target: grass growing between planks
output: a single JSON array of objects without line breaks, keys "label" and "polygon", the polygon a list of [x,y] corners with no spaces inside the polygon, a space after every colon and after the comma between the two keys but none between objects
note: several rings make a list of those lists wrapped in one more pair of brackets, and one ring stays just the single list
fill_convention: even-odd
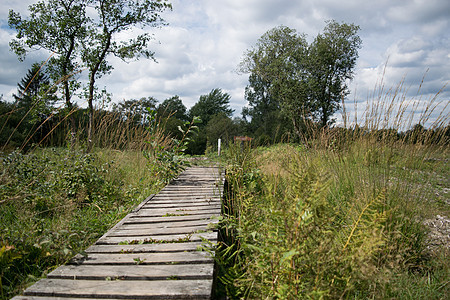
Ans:
[{"label": "grass growing between planks", "polygon": [[450,216],[448,188],[449,154],[447,146],[414,144],[362,135],[342,143],[342,147],[318,145],[307,149],[300,146],[280,145],[262,149],[241,151],[239,147],[228,149],[229,166],[227,170],[228,194],[225,211],[229,215],[221,225],[226,239],[220,247],[216,258],[221,269],[222,294],[226,291],[230,298],[265,299],[347,298],[360,299],[375,298],[380,299],[393,298],[444,299],[450,292],[449,279],[448,245],[430,249],[424,220],[437,215]]}]

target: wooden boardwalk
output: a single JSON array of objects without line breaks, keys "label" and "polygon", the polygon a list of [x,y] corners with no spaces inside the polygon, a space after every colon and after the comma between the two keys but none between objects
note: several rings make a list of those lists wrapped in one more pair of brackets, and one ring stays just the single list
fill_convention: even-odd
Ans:
[{"label": "wooden boardwalk", "polygon": [[212,291],[214,262],[209,253],[201,250],[205,240],[216,242],[219,235],[215,229],[221,212],[221,203],[223,176],[216,167],[192,167],[185,171],[157,194],[148,198],[139,207],[129,214],[88,249],[84,256],[78,255],[68,264],[58,268],[26,290],[23,296],[14,297],[15,300],[32,299],[165,299],[210,299]]}]

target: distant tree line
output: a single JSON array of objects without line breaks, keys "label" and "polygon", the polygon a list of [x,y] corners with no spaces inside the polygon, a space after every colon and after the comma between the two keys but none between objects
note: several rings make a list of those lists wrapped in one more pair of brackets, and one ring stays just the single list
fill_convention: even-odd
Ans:
[{"label": "distant tree line", "polygon": [[[7,102],[0,99],[0,145],[3,150],[17,148],[25,150],[33,145],[50,146],[66,146],[74,143],[85,144],[88,137],[89,114],[91,108],[81,108],[73,104],[70,111],[64,103],[64,96],[57,93],[56,85],[50,78],[48,69],[36,63],[31,68],[19,83],[17,93],[13,95],[14,102]],[[108,130],[113,132],[115,127],[122,126],[128,126],[130,131],[134,128],[145,128],[148,124],[149,109],[156,111],[157,119],[160,126],[168,136],[180,139],[182,132],[178,129],[197,115],[201,120],[199,135],[189,146],[186,153],[193,154],[203,154],[208,147],[215,147],[219,138],[226,142],[230,140],[236,135],[243,134],[246,127],[245,121],[238,118],[232,119],[232,110],[229,103],[232,96],[215,87],[210,93],[200,96],[198,101],[188,110],[180,97],[176,95],[165,100],[160,103],[153,97],[145,97],[138,99],[128,99],[111,105],[109,109],[103,108],[94,108],[94,114],[97,119],[95,125],[107,122]],[[97,147],[107,146],[120,148],[122,144],[108,145],[98,141]],[[107,101],[111,101],[106,93]]]}]

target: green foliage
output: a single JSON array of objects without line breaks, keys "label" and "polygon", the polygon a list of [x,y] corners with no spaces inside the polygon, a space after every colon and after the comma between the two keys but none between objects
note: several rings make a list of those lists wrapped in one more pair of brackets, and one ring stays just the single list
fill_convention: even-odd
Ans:
[{"label": "green foliage", "polygon": [[21,146],[22,150],[27,143],[36,143],[50,131],[48,120],[50,119],[53,113],[54,109],[53,105],[57,99],[56,94],[56,88],[52,87],[47,75],[46,70],[41,64],[35,62],[24,77],[18,84],[18,93],[13,96],[15,100],[14,104],[10,104],[1,102],[0,132],[6,137],[2,141],[3,148]]},{"label": "green foliage", "polygon": [[248,125],[248,129],[251,135],[255,137],[260,137],[261,145],[280,142],[283,134],[292,131],[292,125],[290,120],[283,113],[282,114],[280,100],[270,95],[270,84],[257,75],[252,73],[249,77],[249,84],[245,90],[245,97],[248,102],[248,107],[243,107],[242,114],[244,118],[250,117],[251,119]]},{"label": "green foliage", "polygon": [[149,125],[147,129],[150,133],[150,140],[145,142],[151,146],[149,150],[144,151],[144,155],[148,162],[148,165],[152,174],[163,179],[166,183],[178,175],[188,163],[182,158],[189,144],[198,133],[199,128],[195,125],[202,122],[199,117],[195,117],[190,121],[185,122],[182,126],[177,126],[181,134],[181,139],[171,138],[169,142],[165,139],[160,139],[163,135],[163,129],[160,122],[157,117],[157,111],[148,108],[149,115],[148,120]]},{"label": "green foliage", "polygon": [[157,108],[157,114],[159,118],[164,129],[165,134],[177,139],[182,139],[183,134],[178,128],[184,125],[189,119],[187,115],[187,110],[179,96],[176,95],[163,101]]},{"label": "green foliage", "polygon": [[[72,137],[76,135],[75,121],[70,115],[74,106],[71,100],[72,96],[80,86],[74,75],[79,72],[77,59],[81,45],[85,43],[88,31],[86,22],[90,19],[86,16],[86,1],[61,0],[49,0],[36,3],[29,6],[30,15],[28,19],[23,19],[19,14],[10,9],[8,22],[10,27],[17,30],[16,38],[10,42],[10,47],[18,56],[20,60],[24,59],[26,54],[37,49],[44,49],[52,54],[48,63],[49,74],[53,81],[61,84],[61,92],[64,96],[65,103],[70,122]],[[72,145],[75,139],[72,138]]]},{"label": "green foliage", "polygon": [[347,82],[353,78],[354,72],[353,70],[356,65],[356,61],[358,57],[358,50],[361,46],[362,41],[357,34],[359,27],[353,24],[340,23],[334,21],[328,21],[323,33],[317,35],[310,47],[307,62],[308,84],[311,96],[314,102],[313,111],[316,120],[319,120],[323,127],[329,125],[330,118],[340,107],[340,103],[345,96],[349,94]]},{"label": "green foliage", "polygon": [[250,102],[251,110],[243,112],[247,114],[255,114],[255,118],[259,114],[270,115],[278,110],[278,105],[283,111],[284,117],[290,119],[297,135],[302,138],[302,124],[305,119],[320,120],[323,127],[327,125],[331,117],[337,110],[342,99],[348,92],[346,81],[352,78],[361,41],[356,34],[359,27],[352,24],[338,23],[334,21],[329,21],[323,33],[318,35],[312,44],[308,44],[305,36],[286,26],[279,26],[268,31],[259,39],[255,47],[247,52],[240,66],[242,72],[250,73],[250,85],[246,92],[246,96]]},{"label": "green foliage", "polygon": [[[188,114],[191,118],[197,115],[202,121],[201,130],[197,139],[188,147],[187,152],[191,154],[201,155],[205,153],[207,147],[208,139],[206,128],[213,118],[219,116],[224,116],[230,118],[233,112],[233,111],[229,106],[229,102],[231,97],[228,93],[224,93],[220,88],[216,88],[206,95],[201,95],[199,101],[190,109]],[[214,124],[210,125],[214,127]]]},{"label": "green foliage", "polygon": [[218,114],[220,115],[213,116],[209,122],[206,127],[206,133],[208,141],[209,146],[213,146],[216,147],[219,137],[225,145],[226,144],[233,139],[234,136],[238,136],[240,131],[239,125],[235,123],[232,119],[228,117],[223,114]]},{"label": "green foliage", "polygon": [[142,125],[146,123],[148,119],[148,113],[147,108],[155,108],[157,101],[154,97],[143,97],[138,100],[134,99],[126,100],[113,105],[113,112],[117,112],[122,118],[130,123],[134,126],[138,126]]},{"label": "green foliage", "polygon": [[[414,170],[423,168],[423,154],[430,151],[383,143],[362,137],[343,149],[316,148],[308,150],[280,145],[258,151],[233,147],[227,150],[228,159],[226,193],[224,205],[225,218],[221,223],[221,231],[225,237],[216,253],[222,290],[231,298],[245,298],[252,299],[261,297],[286,299],[321,298],[350,298],[355,299],[399,297],[406,294],[438,299],[445,297],[445,276],[449,269],[442,268],[439,257],[431,257],[427,249],[424,226],[417,220],[421,207],[430,206],[430,202],[423,204],[422,194],[426,190],[411,187],[411,173],[409,161],[415,161]],[[402,278],[399,283],[393,278]],[[424,285],[427,277],[429,285]]]},{"label": "green foliage", "polygon": [[170,117],[184,122],[188,121],[187,110],[182,101],[178,95],[176,95],[172,97],[165,100],[159,105],[158,106],[157,111],[158,109],[158,115],[163,118],[166,117],[166,118],[170,116]]},{"label": "green foliage", "polygon": [[203,128],[208,124],[212,117],[219,114],[223,114],[229,117],[231,117],[233,110],[229,107],[229,103],[231,96],[227,93],[222,92],[222,90],[218,88],[212,90],[209,94],[200,96],[199,101],[190,108],[189,113],[190,117],[198,116],[202,120]]}]

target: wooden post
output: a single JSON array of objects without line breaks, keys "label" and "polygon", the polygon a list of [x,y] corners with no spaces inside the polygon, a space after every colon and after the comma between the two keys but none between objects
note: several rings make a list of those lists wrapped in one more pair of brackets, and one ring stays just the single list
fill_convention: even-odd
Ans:
[{"label": "wooden post", "polygon": [[219,137],[218,142],[218,156],[220,156],[221,152],[221,140]]}]

